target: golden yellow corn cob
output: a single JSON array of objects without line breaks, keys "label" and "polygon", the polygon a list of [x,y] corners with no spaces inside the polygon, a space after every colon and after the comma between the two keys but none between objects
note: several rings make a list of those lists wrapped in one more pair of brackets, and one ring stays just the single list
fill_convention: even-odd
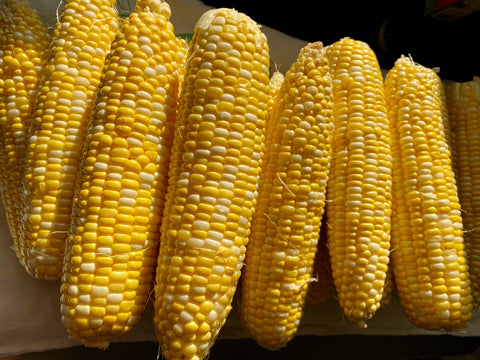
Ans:
[{"label": "golden yellow corn cob", "polygon": [[372,317],[380,306],[388,270],[390,242],[391,193],[392,163],[390,140],[390,131],[387,118],[382,75],[374,52],[366,43],[349,38],[344,38],[327,47],[327,55],[331,69],[333,81],[334,111],[334,128],[331,175],[327,188],[327,211],[329,220],[328,235],[328,243],[331,259],[332,273],[339,302],[348,320],[362,327],[366,327],[366,321]]},{"label": "golden yellow corn cob", "polygon": [[36,11],[32,9],[27,1],[18,1],[6,0],[1,4],[5,11],[11,10],[10,14],[4,17],[3,22],[5,30],[5,43],[1,45],[3,54],[3,62],[0,66],[2,70],[2,93],[0,103],[2,115],[0,115],[0,142],[2,143],[0,159],[0,171],[3,180],[0,185],[2,199],[5,207],[7,221],[14,243],[14,248],[18,255],[20,247],[19,237],[21,224],[23,220],[23,208],[22,203],[23,189],[22,185],[25,165],[25,159],[27,147],[27,134],[42,73],[48,54],[47,50],[49,45],[50,39],[48,31],[41,21]]},{"label": "golden yellow corn cob", "polygon": [[260,165],[264,149],[264,132],[268,98],[269,69],[269,51],[266,37],[249,17],[232,9],[221,8],[208,11],[200,17],[195,27],[187,58],[169,174],[169,182],[162,225],[155,289],[155,329],[164,359],[184,359],[199,360],[207,355],[229,313],[244,259],[252,215],[256,202]]},{"label": "golden yellow corn cob", "polygon": [[[6,103],[3,96],[4,91],[3,88],[4,84],[3,75],[3,56],[4,48],[7,42],[7,38],[6,17],[9,12],[10,14],[10,8],[3,4],[0,7],[0,118],[4,118],[6,115]],[[2,139],[0,139],[0,168],[0,189],[4,188],[5,181],[7,178],[4,171],[3,172],[3,167],[7,162],[4,143]],[[2,134],[4,130],[2,125],[0,122],[0,134]],[[2,196],[0,190],[0,197]]]},{"label": "golden yellow corn cob", "polygon": [[171,14],[168,4],[159,0],[137,0],[135,11],[124,20],[107,59],[97,104],[93,112],[92,123],[87,138],[85,157],[81,170],[73,208],[72,222],[67,243],[61,290],[61,309],[62,319],[72,337],[79,338],[88,346],[107,347],[111,338],[128,334],[138,322],[147,302],[153,284],[158,246],[160,224],[167,185],[167,176],[176,110],[181,63],[178,54],[178,45],[169,19]]},{"label": "golden yellow corn cob", "polygon": [[470,283],[465,262],[461,212],[451,164],[451,157],[444,130],[443,102],[445,95],[436,87],[440,84],[437,74],[431,70],[415,63],[409,58],[401,56],[388,73],[385,82],[385,88],[389,119],[391,123],[393,157],[394,161],[393,186],[392,246],[394,250],[391,255],[396,288],[402,305],[409,320],[418,327],[434,330],[444,329],[451,330],[466,327],[472,315],[472,298],[470,292]]},{"label": "golden yellow corn cob", "polygon": [[269,86],[268,88],[269,98],[267,116],[267,128],[268,126],[269,119],[272,115],[273,107],[275,100],[275,98],[279,91],[283,82],[284,78],[284,74],[279,71],[275,71],[271,76],[269,82]]},{"label": "golden yellow corn cob", "polygon": [[333,127],[332,116],[332,84],[324,48],[321,42],[307,44],[301,51],[296,61],[288,71],[274,103],[267,130],[265,155],[260,178],[258,204],[252,220],[252,225],[242,278],[240,313],[243,325],[252,337],[263,347],[275,350],[285,346],[296,334],[303,312],[308,285],[312,278],[313,266],[325,202],[325,196],[330,158]]},{"label": "golden yellow corn cob", "polygon": [[452,129],[452,157],[460,203],[462,210],[461,214],[464,228],[464,240],[466,252],[466,257],[469,271],[474,307],[478,308],[480,301],[480,78],[476,77],[471,81],[451,83],[446,92],[446,101]]},{"label": "golden yellow corn cob", "polygon": [[113,0],[67,0],[58,23],[54,31],[49,60],[46,68],[45,79],[40,90],[29,136],[29,147],[27,153],[24,196],[25,219],[21,242],[20,257],[29,274],[35,278],[53,280],[60,279],[66,238],[71,219],[71,209],[77,175],[86,131],[96,96],[105,59],[118,27],[118,21]]}]

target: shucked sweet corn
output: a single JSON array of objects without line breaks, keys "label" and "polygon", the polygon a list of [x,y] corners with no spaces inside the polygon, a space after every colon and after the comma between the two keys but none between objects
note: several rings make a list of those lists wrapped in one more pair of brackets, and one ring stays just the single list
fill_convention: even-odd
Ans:
[{"label": "shucked sweet corn", "polygon": [[[137,0],[135,10],[128,18],[118,19],[113,0],[66,0],[51,41],[26,0],[3,0],[0,6],[0,188],[16,253],[29,274],[40,279],[61,280],[61,316],[70,336],[81,339],[87,346],[106,347],[112,338],[125,335],[136,325],[150,298],[154,303],[154,328],[164,359],[205,359],[229,314],[240,277],[239,311],[246,330],[260,345],[274,350],[286,345],[298,330],[309,285],[317,279],[312,266],[325,266],[339,304],[346,318],[363,328],[381,306],[388,306],[394,287],[410,322],[425,329],[461,330],[467,326],[479,298],[475,208],[476,194],[476,115],[478,90],[452,85],[446,99],[439,76],[402,56],[383,80],[375,54],[366,43],[345,37],[323,49],[319,42],[307,45],[286,74],[271,69],[267,38],[251,18],[232,9],[214,9],[200,17],[190,43],[174,37],[168,4],[160,0]],[[319,228],[325,203],[328,261],[316,256]]]}]

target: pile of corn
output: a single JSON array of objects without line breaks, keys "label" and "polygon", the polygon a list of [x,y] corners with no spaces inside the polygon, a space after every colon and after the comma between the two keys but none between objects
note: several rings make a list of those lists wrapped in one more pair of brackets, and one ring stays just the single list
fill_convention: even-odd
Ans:
[{"label": "pile of corn", "polygon": [[285,346],[297,333],[306,301],[314,304],[335,296],[347,319],[362,328],[396,291],[407,318],[418,327],[435,330],[465,330],[480,299],[480,165],[480,80],[456,83],[445,89],[437,73],[402,55],[384,78],[372,48],[363,42],[346,37],[326,47],[320,41],[306,45],[286,73],[270,72],[269,42],[257,24],[244,14],[225,8],[208,11],[199,18],[189,44],[175,36],[169,5],[161,0],[137,0],[133,13],[119,21],[114,0],[67,0],[51,35],[26,0],[3,0],[0,5],[0,188],[16,255],[31,277],[61,282],[61,318],[70,336],[81,339],[86,346],[107,347],[111,338],[127,335],[138,322],[148,303],[153,302],[155,330],[164,359],[205,359],[226,320],[238,287],[238,309],[245,329],[263,347],[274,350]]}]

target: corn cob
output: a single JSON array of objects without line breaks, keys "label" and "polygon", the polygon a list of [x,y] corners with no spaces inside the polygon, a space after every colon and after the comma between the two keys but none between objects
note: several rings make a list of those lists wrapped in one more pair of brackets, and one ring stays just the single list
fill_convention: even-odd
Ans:
[{"label": "corn cob", "polygon": [[271,76],[269,82],[268,90],[269,98],[267,110],[267,127],[268,125],[269,119],[272,115],[273,110],[272,108],[275,102],[275,98],[277,95],[280,89],[284,79],[284,74],[279,71],[275,71]]},{"label": "corn cob", "polygon": [[395,282],[400,301],[409,320],[416,326],[431,330],[455,330],[465,328],[472,316],[472,301],[469,278],[465,264],[461,213],[451,163],[451,156],[444,129],[443,101],[446,95],[436,87],[441,83],[436,72],[415,63],[409,58],[401,56],[388,73],[385,82],[385,86],[388,114],[392,130],[392,147],[394,163],[393,186],[392,246],[395,250],[391,254]]},{"label": "corn cob", "polygon": [[158,246],[160,223],[167,184],[167,176],[178,92],[180,64],[178,54],[178,45],[170,21],[171,12],[167,3],[159,0],[137,0],[135,11],[124,20],[107,59],[97,104],[93,112],[92,121],[87,137],[87,145],[73,206],[72,223],[68,236],[61,290],[61,315],[70,335],[81,339],[86,346],[107,347],[111,337],[127,335],[138,322],[147,302],[153,284]]},{"label": "corn cob", "polygon": [[269,94],[271,101],[271,105],[273,105],[274,101],[273,101],[279,92],[285,78],[284,74],[277,70],[275,71],[274,71],[270,78],[269,85]]},{"label": "corn cob", "polygon": [[232,9],[221,8],[208,11],[200,17],[195,27],[187,58],[183,87],[179,102],[179,113],[176,125],[165,208],[162,222],[160,248],[157,267],[155,291],[155,329],[164,359],[202,359],[207,355],[229,313],[245,255],[252,215],[256,202],[259,173],[264,147],[264,132],[268,98],[269,68],[269,51],[266,37],[249,17]]},{"label": "corn cob", "polygon": [[265,157],[260,177],[258,203],[253,219],[242,278],[240,314],[244,327],[261,346],[273,350],[282,348],[295,336],[302,317],[308,285],[311,280],[322,215],[324,210],[333,129],[331,79],[322,42],[307,44],[301,51],[296,61],[285,75],[285,79],[276,98],[267,128]]},{"label": "corn cob", "polygon": [[67,0],[58,23],[55,28],[44,79],[37,99],[35,112],[29,134],[29,146],[27,152],[24,201],[25,213],[21,242],[20,257],[30,275],[39,279],[58,280],[61,276],[65,243],[71,219],[71,209],[75,186],[87,125],[89,121],[96,96],[105,59],[118,27],[118,20],[113,0]]},{"label": "corn cob", "polygon": [[27,146],[27,134],[33,112],[33,108],[42,73],[48,54],[47,50],[49,45],[50,39],[48,31],[41,21],[36,11],[32,9],[27,1],[17,1],[7,0],[2,3],[3,12],[7,12],[9,8],[12,12],[3,19],[5,28],[6,43],[2,45],[3,61],[1,65],[3,76],[2,95],[0,107],[4,107],[0,116],[0,142],[2,143],[0,172],[3,180],[0,185],[2,198],[5,208],[7,221],[14,243],[14,248],[19,257],[20,244],[19,240],[20,228],[23,218],[22,196],[23,196],[22,186]]},{"label": "corn cob", "polygon": [[469,271],[474,307],[478,308],[480,300],[480,181],[480,168],[478,164],[480,159],[480,78],[476,77],[472,81],[464,82],[455,82],[448,87],[446,94],[447,107],[452,129],[452,157],[462,214],[464,240],[466,251],[466,257]]},{"label": "corn cob", "polygon": [[[2,4],[0,7],[0,118],[5,118],[6,114],[6,104],[5,100],[3,96],[4,92],[3,67],[3,56],[4,48],[7,43],[7,32],[6,21],[7,15],[11,12],[10,8]],[[4,186],[5,182],[8,177],[5,172],[3,167],[7,162],[5,148],[3,139],[1,138],[4,130],[3,126],[0,121],[0,187],[1,190]],[[0,197],[3,197],[2,192],[0,189]],[[3,206],[3,200],[2,203]]]},{"label": "corn cob", "polygon": [[320,229],[319,240],[317,246],[317,254],[316,252],[313,268],[313,276],[315,280],[309,284],[309,288],[307,294],[306,304],[315,305],[334,297],[334,286],[332,274],[328,247],[327,246],[327,232],[328,222],[326,213],[322,216],[322,221]]},{"label": "corn cob", "polygon": [[392,164],[389,127],[387,118],[382,75],[375,54],[366,43],[348,38],[344,38],[327,47],[327,56],[332,73],[334,105],[334,129],[331,174],[327,189],[327,211],[329,219],[328,240],[332,271],[337,297],[347,319],[360,327],[366,327],[366,321],[372,317],[380,306],[388,270],[390,241],[391,189]]}]

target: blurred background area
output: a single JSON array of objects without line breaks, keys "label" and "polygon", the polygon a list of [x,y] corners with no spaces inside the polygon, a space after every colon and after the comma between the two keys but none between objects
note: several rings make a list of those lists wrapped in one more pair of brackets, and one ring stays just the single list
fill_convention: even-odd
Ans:
[{"label": "blurred background area", "polygon": [[381,67],[387,70],[392,67],[396,59],[402,55],[410,56],[418,63],[431,68],[440,68],[440,76],[444,79],[459,81],[470,81],[474,75],[480,76],[480,53],[478,49],[478,40],[480,33],[480,0],[409,0],[323,1],[297,0],[286,3],[256,0],[201,0],[207,5],[218,7],[232,7],[247,14],[259,23],[272,27],[294,37],[307,41],[322,41],[326,46],[344,37],[349,37],[367,42],[376,53]]}]

